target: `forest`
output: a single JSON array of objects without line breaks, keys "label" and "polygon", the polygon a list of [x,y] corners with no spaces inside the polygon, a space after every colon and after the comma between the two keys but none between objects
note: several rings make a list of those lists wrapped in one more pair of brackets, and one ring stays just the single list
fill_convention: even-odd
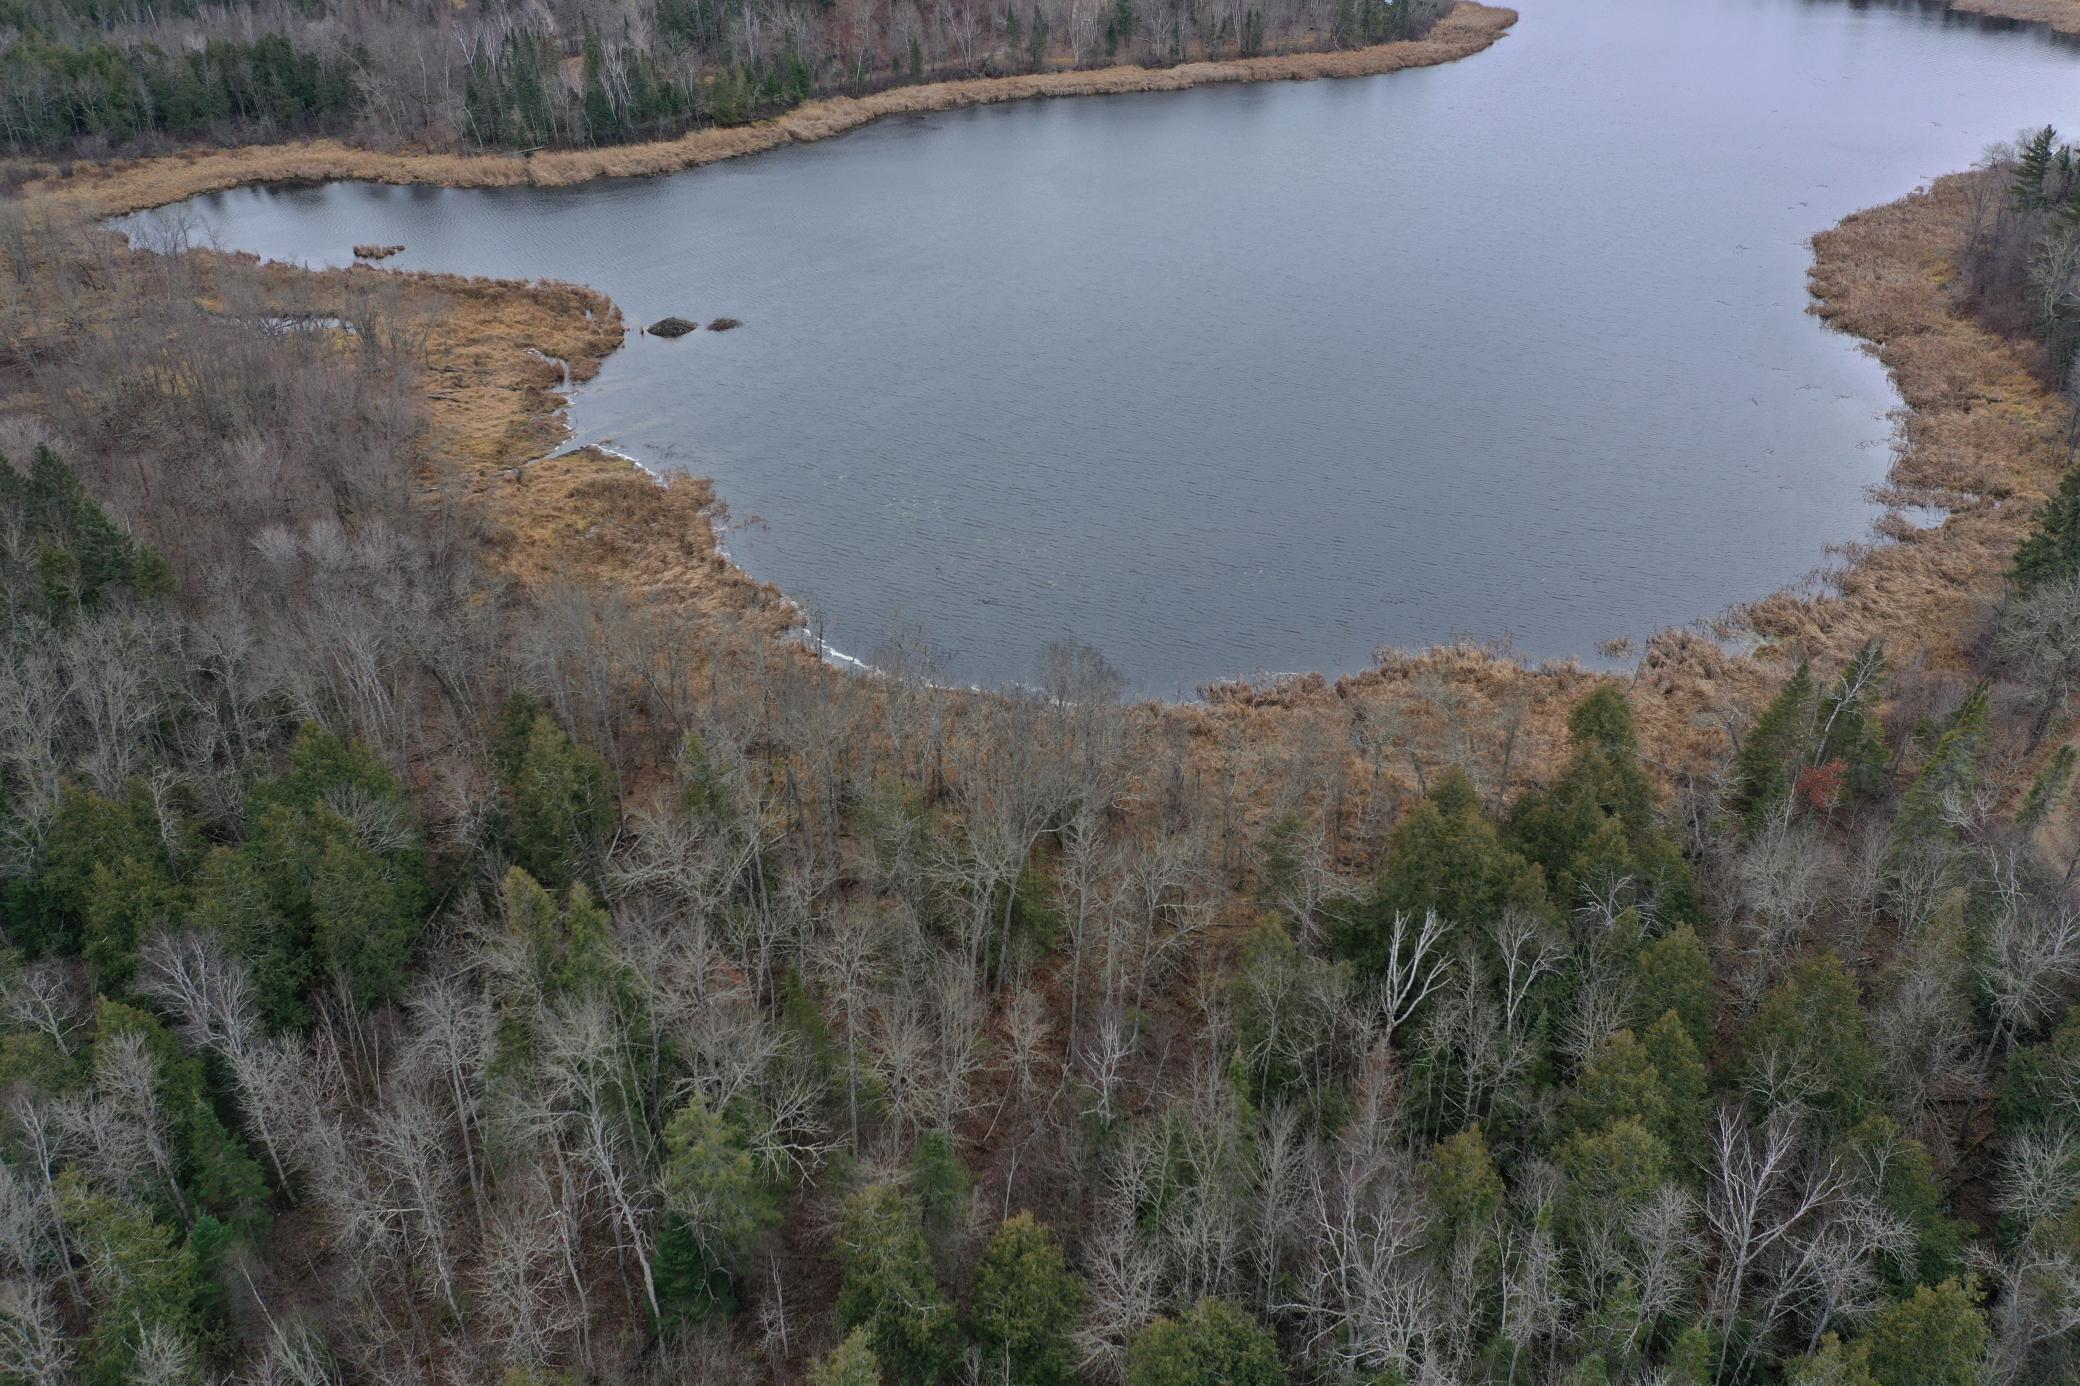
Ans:
[{"label": "forest", "polygon": [[[1770,695],[1731,712],[1706,764],[1678,764],[1644,741],[1632,684],[1587,678],[1552,755],[1504,718],[1432,688],[1419,711],[1342,697],[1284,737],[1241,748],[1200,732],[1194,711],[1134,704],[1104,651],[1040,641],[1028,680],[995,692],[946,687],[924,633],[890,643],[867,676],[834,669],[755,622],[572,576],[515,578],[499,520],[429,417],[438,283],[366,272],[318,277],[173,245],[148,253],[38,203],[0,204],[0,1240],[0,1382],[952,1383],[1999,1386],[2080,1378],[2080,789],[2068,714],[2080,666],[2080,468],[2040,510],[1954,667],[1867,644],[1847,658],[1781,658]],[[2047,128],[1977,170],[1954,250],[1958,308],[2008,334],[2052,387],[2070,387],[2080,332],[2080,156]]]},{"label": "forest", "polygon": [[590,0],[554,5],[371,6],[324,0],[259,0],[227,6],[111,0],[0,0],[0,142],[10,154],[91,157],[205,141],[268,140],[327,132],[386,148],[525,150],[663,139],[700,126],[742,124],[820,94],[859,94],[902,83],[1130,62],[1166,67],[1191,58],[1245,57],[1319,47],[1344,48],[1424,35],[1449,6],[1446,0],[1150,0],[1005,0],[767,0],[730,6],[721,0]]}]

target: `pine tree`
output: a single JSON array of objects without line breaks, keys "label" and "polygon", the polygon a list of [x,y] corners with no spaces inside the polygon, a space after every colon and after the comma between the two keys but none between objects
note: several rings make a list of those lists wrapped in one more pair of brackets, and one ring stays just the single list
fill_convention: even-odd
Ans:
[{"label": "pine tree", "polygon": [[581,62],[583,103],[589,141],[596,144],[609,142],[617,136],[619,124],[614,104],[605,87],[603,74],[604,66],[603,48],[597,32],[588,20],[584,27]]},{"label": "pine tree", "polygon": [[1903,797],[1892,826],[1892,856],[1896,865],[1912,861],[1928,853],[1942,854],[1955,846],[1956,834],[1950,818],[1954,810],[1962,806],[1977,778],[1981,754],[1985,745],[1990,701],[1986,687],[1975,688],[1946,722],[1918,775]]},{"label": "pine tree", "polygon": [[2024,142],[2018,150],[2015,168],[2010,179],[2010,203],[2019,211],[2040,210],[2045,204],[2045,182],[2052,165],[2056,136],[2054,128],[2047,125]]}]

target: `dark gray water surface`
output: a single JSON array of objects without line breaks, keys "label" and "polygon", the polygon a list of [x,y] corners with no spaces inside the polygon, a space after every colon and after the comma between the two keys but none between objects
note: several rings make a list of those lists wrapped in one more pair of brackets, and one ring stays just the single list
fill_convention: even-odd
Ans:
[{"label": "dark gray water surface", "polygon": [[1071,635],[1100,644],[1142,690],[1170,694],[1220,675],[1365,666],[1376,646],[1506,634],[1534,655],[1591,654],[1598,640],[1689,622],[1774,590],[1869,531],[1897,399],[1874,361],[1806,315],[1807,237],[1854,209],[1894,198],[2030,125],[2080,123],[2080,53],[2043,35],[1901,6],[1821,0],[1522,0],[1520,25],[1490,51],[1444,67],[1368,79],[1019,104],[887,122],[840,139],[672,176],[556,189],[249,188],[188,203],[224,244],[309,263],[343,264],[355,242],[404,242],[392,266],[580,280],[612,295],[635,325],[670,313],[743,318],[743,330],[667,341],[633,335],[572,407],[578,439],[712,477],[742,525],[727,541],[742,565],[811,606],[834,647],[866,655],[898,624],[922,624],[967,680],[1018,678],[1045,640]]}]

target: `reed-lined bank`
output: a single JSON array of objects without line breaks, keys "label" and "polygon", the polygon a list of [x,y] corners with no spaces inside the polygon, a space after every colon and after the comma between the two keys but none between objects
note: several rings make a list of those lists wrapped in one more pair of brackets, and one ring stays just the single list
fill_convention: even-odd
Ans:
[{"label": "reed-lined bank", "polygon": [[1519,17],[1510,9],[1463,0],[1423,38],[1354,49],[1187,63],[1167,68],[1125,66],[969,79],[893,88],[860,98],[838,97],[810,101],[775,119],[747,126],[707,128],[661,142],[512,155],[469,155],[377,151],[329,140],[263,145],[79,166],[67,177],[53,173],[31,184],[31,190],[92,215],[107,216],[159,206],[208,192],[261,183],[345,180],[461,187],[564,186],[601,178],[668,174],[790,144],[831,138],[882,118],[1029,99],[1181,90],[1209,84],[1360,77],[1447,63],[1478,53],[1498,40]]},{"label": "reed-lined bank", "polygon": [[2062,33],[2080,36],[2080,0],[1950,0],[1950,8],[1959,12],[2044,24]]}]

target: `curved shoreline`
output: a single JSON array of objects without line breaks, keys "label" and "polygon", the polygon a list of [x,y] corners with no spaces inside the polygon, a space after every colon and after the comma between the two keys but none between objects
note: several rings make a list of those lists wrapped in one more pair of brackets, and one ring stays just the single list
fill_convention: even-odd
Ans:
[{"label": "curved shoreline", "polygon": [[[1880,357],[1902,401],[1903,440],[1883,489],[1895,503],[1938,502],[1949,512],[1941,525],[1852,550],[1819,590],[1800,578],[1722,620],[1666,630],[1650,640],[1629,683],[1645,746],[1666,773],[1721,754],[1728,710],[1754,706],[1800,655],[1835,663],[1871,637],[1938,668],[1961,669],[1968,625],[1991,597],[2037,503],[2056,482],[2063,414],[2020,348],[1974,322],[1952,303],[1954,229],[1968,175],[1953,175],[1896,201],[1854,214],[1813,238],[1809,309]],[[734,616],[777,632],[792,609],[782,593],[738,570],[721,548],[712,485],[686,475],[660,487],[636,462],[595,449],[556,450],[568,439],[550,366],[525,352],[577,329],[568,302],[533,302],[547,287],[472,281],[463,293],[500,337],[496,343],[452,322],[435,371],[469,361],[483,405],[440,408],[448,444],[466,459],[507,532],[503,564],[524,583],[576,573],[615,584],[636,600]],[[1448,687],[1469,713],[1519,710],[1524,770],[1556,762],[1566,708],[1602,676],[1567,658],[1533,666],[1510,651],[1460,642],[1418,650],[1380,650],[1373,667],[1353,675],[1210,684],[1200,704],[1152,703],[1151,716],[1182,719],[1196,735],[1282,739],[1317,711],[1343,704],[1423,704]],[[464,161],[478,184],[573,182],[625,172],[660,172],[844,132],[882,115],[1041,96],[1383,71],[1422,64],[1390,47],[1259,61],[1279,68],[1199,63],[1220,75],[1121,69],[893,90],[863,102],[819,103],[766,126],[702,134],[752,142],[720,151],[691,137],[661,145],[581,152],[589,167],[556,165],[544,176],[511,159]],[[222,161],[262,149],[87,172],[42,188],[89,214],[174,196],[278,176],[328,176],[322,168],[280,174]],[[576,384],[620,341],[619,313],[591,324]],[[1477,53],[1508,28],[1514,12],[1464,4],[1447,19],[1486,25]],[[387,181],[429,181],[437,156],[400,156],[412,176]],[[638,170],[596,166],[619,153],[662,163]],[[427,275],[427,287],[454,292],[459,280]],[[1751,636],[1755,647],[1734,653],[1721,638]],[[1345,59],[1367,66],[1339,73],[1323,69]],[[329,175],[382,177],[358,167]],[[302,158],[311,146],[274,151]]]},{"label": "curved shoreline", "polygon": [[866,96],[815,99],[770,120],[747,126],[702,128],[671,140],[517,156],[380,152],[326,140],[183,153],[88,166],[67,176],[51,175],[27,185],[27,190],[94,217],[116,216],[254,183],[344,180],[459,187],[566,186],[599,178],[669,174],[786,145],[829,139],[885,117],[1031,99],[1180,90],[1214,84],[1370,76],[1447,63],[1481,52],[1500,38],[1519,18],[1512,9],[1461,0],[1425,37],[1362,48],[1195,62],[1157,69],[1129,65],[899,86]]}]

